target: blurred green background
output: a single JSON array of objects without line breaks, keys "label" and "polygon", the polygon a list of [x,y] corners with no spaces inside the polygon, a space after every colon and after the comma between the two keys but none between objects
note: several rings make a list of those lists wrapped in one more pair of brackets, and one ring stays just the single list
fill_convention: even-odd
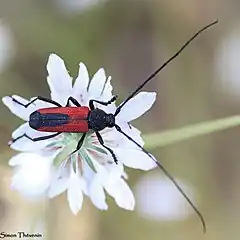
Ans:
[{"label": "blurred green background", "polygon": [[[133,124],[145,134],[183,126],[202,121],[238,114],[240,109],[240,2],[235,0],[183,0],[179,1],[159,0],[41,0],[1,0],[0,6],[0,96],[17,94],[27,98],[38,95],[49,96],[49,91],[46,80],[46,64],[49,54],[55,52],[63,58],[72,76],[76,76],[79,62],[83,61],[93,75],[99,67],[104,67],[107,74],[113,77],[114,92],[122,99],[126,96],[155,69],[170,56],[194,33],[207,24],[219,18],[220,23],[203,34],[150,84],[144,89],[158,92],[157,100],[153,108]],[[134,170],[129,171],[129,184],[136,194],[137,206],[135,212],[128,212],[117,207],[113,201],[109,199],[109,210],[105,212],[97,211],[85,197],[83,208],[76,217],[70,211],[64,194],[50,201],[29,202],[17,193],[9,189],[13,171],[8,165],[9,158],[15,154],[7,145],[12,131],[22,122],[1,104],[0,108],[1,112],[0,135],[1,158],[0,211],[0,232],[16,233],[16,231],[39,232],[47,239],[121,240],[126,239],[173,239],[182,240],[199,239],[240,240],[240,192],[239,188],[240,174],[239,127],[214,134],[151,150],[154,155],[167,167],[174,177],[188,185],[190,194],[207,221],[207,234],[203,235],[199,220],[190,208],[181,207],[184,200],[166,183],[162,189],[161,171],[157,170],[147,173]],[[156,178],[153,183],[146,181],[147,176]],[[158,213],[158,208],[163,208],[166,214]],[[151,191],[153,184],[156,191]],[[170,203],[163,206],[161,202]]]}]

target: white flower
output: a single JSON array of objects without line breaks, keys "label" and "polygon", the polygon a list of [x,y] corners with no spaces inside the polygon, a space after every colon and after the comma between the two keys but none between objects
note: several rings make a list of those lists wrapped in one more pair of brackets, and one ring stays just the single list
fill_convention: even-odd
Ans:
[{"label": "white flower", "polygon": [[65,14],[72,14],[84,11],[90,9],[98,4],[103,4],[104,2],[104,0],[68,0],[69,1],[61,0],[54,0],[53,2],[60,11]]},{"label": "white flower", "polygon": [[[3,102],[13,113],[27,122],[22,125],[12,133],[12,138],[11,147],[16,150],[26,152],[18,155],[10,160],[10,165],[17,165],[12,163],[14,158],[22,159],[17,163],[20,168],[13,177],[13,185],[21,192],[27,192],[30,179],[36,177],[26,174],[30,177],[25,177],[25,172],[31,172],[34,167],[38,166],[40,160],[37,157],[33,159],[33,153],[46,158],[46,164],[42,174],[48,176],[42,179],[44,183],[44,188],[36,188],[35,191],[39,193],[43,192],[52,198],[67,190],[67,198],[72,212],[76,214],[82,208],[83,195],[88,196],[96,207],[103,210],[108,208],[105,197],[105,191],[114,198],[118,206],[129,210],[133,210],[135,203],[133,194],[124,179],[125,174],[124,169],[124,165],[128,167],[145,170],[150,170],[156,166],[155,162],[137,146],[114,128],[106,128],[99,132],[106,146],[112,149],[119,163],[115,163],[111,154],[100,144],[96,134],[92,131],[88,132],[80,150],[72,154],[83,134],[81,133],[63,133],[55,137],[45,140],[33,142],[32,140],[26,137],[35,138],[54,134],[52,133],[41,132],[31,128],[28,123],[30,114],[36,110],[43,108],[56,107],[51,104],[38,100],[31,104],[26,108],[23,106],[30,101],[15,95],[11,97],[3,97]],[[47,79],[51,92],[51,99],[65,106],[70,95],[77,100],[82,106],[89,106],[89,100],[93,99],[101,101],[109,101],[113,96],[112,94],[111,77],[106,78],[104,69],[99,69],[90,82],[88,72],[86,66],[81,62],[78,75],[74,85],[62,59],[55,54],[51,54],[48,61],[47,68],[49,75]],[[140,131],[128,123],[137,118],[150,109],[156,98],[156,93],[140,92],[125,105],[115,119],[118,126],[141,146],[144,144],[140,135]],[[94,103],[96,107],[103,110],[107,113],[114,113],[116,109],[115,103],[105,106]],[[31,161],[25,161],[24,158],[29,158],[31,153]],[[19,179],[18,184],[14,179]]]},{"label": "white flower", "polygon": [[214,79],[215,80],[214,84],[216,84],[217,91],[225,97],[228,97],[231,101],[234,100],[239,100],[240,92],[240,83],[239,79],[240,69],[238,63],[240,59],[240,33],[238,24],[235,26],[229,26],[228,30],[225,34],[221,40],[216,46],[215,57],[214,56],[215,71],[216,75]]},{"label": "white flower", "polygon": [[[179,220],[184,220],[191,216],[194,213],[183,197],[180,193],[175,187],[170,180],[165,177],[151,173],[144,176],[139,181],[136,186],[135,192],[137,201],[137,211],[144,217],[149,219],[159,221],[159,220],[166,221]],[[196,196],[193,187],[180,180],[178,182],[183,190],[185,191],[195,205],[196,200]]]},{"label": "white flower", "polygon": [[13,34],[11,30],[4,20],[0,20],[0,72],[4,71],[8,66],[11,62],[15,56],[16,50],[16,48]]}]

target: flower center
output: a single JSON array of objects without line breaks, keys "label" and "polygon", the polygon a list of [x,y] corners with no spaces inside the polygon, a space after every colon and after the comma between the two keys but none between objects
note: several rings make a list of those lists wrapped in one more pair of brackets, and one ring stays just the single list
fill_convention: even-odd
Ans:
[{"label": "flower center", "polygon": [[75,172],[77,167],[82,174],[83,170],[83,160],[87,163],[92,170],[96,172],[94,165],[94,161],[96,161],[102,165],[113,163],[109,159],[109,157],[106,151],[99,143],[93,133],[87,133],[83,143],[81,147],[77,152],[73,153],[76,149],[79,140],[81,139],[82,135],[81,133],[64,133],[53,142],[46,147],[48,148],[58,150],[56,155],[53,161],[53,165],[56,167],[63,166],[71,164]]}]

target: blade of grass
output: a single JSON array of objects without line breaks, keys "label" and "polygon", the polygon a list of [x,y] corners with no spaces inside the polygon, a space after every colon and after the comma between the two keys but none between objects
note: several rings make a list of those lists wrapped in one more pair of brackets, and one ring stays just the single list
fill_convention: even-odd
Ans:
[{"label": "blade of grass", "polygon": [[149,134],[147,134],[143,136],[145,143],[145,147],[150,149],[153,148],[160,147],[175,143],[195,137],[216,132],[223,130],[240,125],[240,115],[235,115],[237,116],[233,116],[225,118],[209,121],[194,124],[179,128],[175,129],[172,129],[157,133]]}]

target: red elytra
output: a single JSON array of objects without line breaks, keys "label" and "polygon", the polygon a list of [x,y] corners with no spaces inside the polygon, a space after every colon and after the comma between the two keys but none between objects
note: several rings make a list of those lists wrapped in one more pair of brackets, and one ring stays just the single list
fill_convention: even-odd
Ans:
[{"label": "red elytra", "polygon": [[[58,114],[65,115],[65,123],[63,124],[56,124],[53,126],[48,126],[44,125],[37,129],[38,131],[47,132],[66,132],[77,133],[81,132],[84,133],[89,131],[88,122],[88,117],[90,110],[88,107],[84,106],[80,107],[64,107],[58,108],[60,107],[47,108],[43,108],[38,110],[39,113],[43,115],[51,115],[53,116]],[[57,118],[56,119],[52,119],[49,121],[55,122],[54,121],[59,121]]]}]

